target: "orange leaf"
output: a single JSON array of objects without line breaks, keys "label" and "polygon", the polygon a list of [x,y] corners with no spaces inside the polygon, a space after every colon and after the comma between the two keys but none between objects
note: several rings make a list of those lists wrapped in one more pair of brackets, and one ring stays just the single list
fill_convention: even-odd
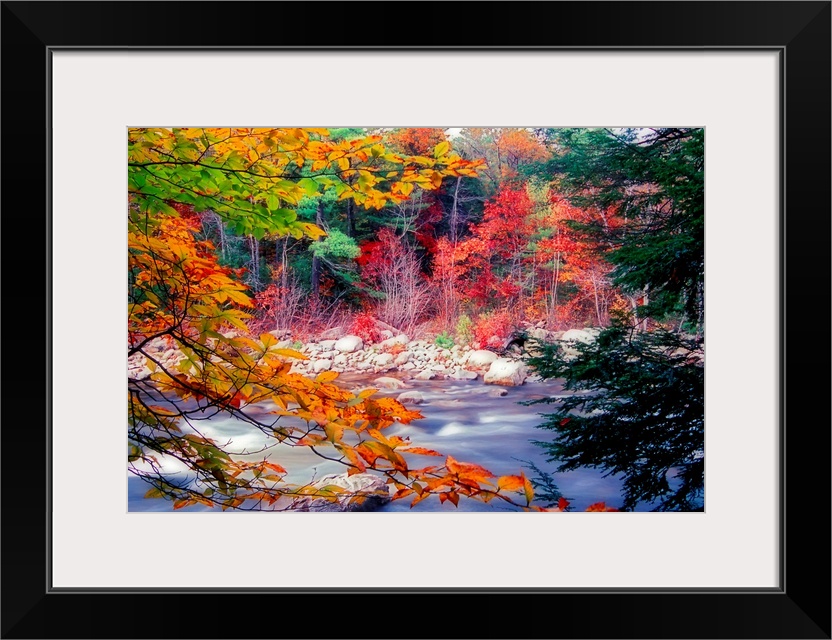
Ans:
[{"label": "orange leaf", "polygon": [[366,466],[363,461],[351,447],[343,447],[343,451],[353,466],[348,471],[348,475],[351,475],[355,473],[360,473],[366,471]]},{"label": "orange leaf", "polygon": [[356,446],[354,450],[371,465],[374,464],[379,455],[364,443],[360,443],[360,444]]},{"label": "orange leaf", "polygon": [[617,512],[618,509],[611,507],[606,506],[605,502],[598,502],[589,506],[586,510],[588,512]]},{"label": "orange leaf", "polygon": [[404,488],[399,490],[392,496],[391,500],[396,500],[404,497],[415,492],[409,488]]},{"label": "orange leaf", "polygon": [[417,504],[421,501],[428,497],[431,494],[425,490],[422,494],[415,497],[410,506],[411,509]]},{"label": "orange leaf", "polygon": [[397,450],[404,453],[409,453],[421,455],[433,456],[437,456],[441,457],[441,454],[433,450],[421,447],[410,447],[406,448],[402,448]]},{"label": "orange leaf", "polygon": [[497,485],[499,489],[504,489],[508,491],[518,491],[524,488],[524,478],[516,475],[510,475],[508,476],[501,476],[498,480]]},{"label": "orange leaf", "polygon": [[271,469],[278,473],[285,474],[288,472],[281,466],[273,463],[268,463],[264,462],[261,466]]},{"label": "orange leaf", "polygon": [[461,463],[457,461],[449,455],[446,460],[446,466],[449,472],[457,475],[462,480],[467,480],[475,482],[484,481],[495,476],[494,474],[479,465],[467,463]]}]

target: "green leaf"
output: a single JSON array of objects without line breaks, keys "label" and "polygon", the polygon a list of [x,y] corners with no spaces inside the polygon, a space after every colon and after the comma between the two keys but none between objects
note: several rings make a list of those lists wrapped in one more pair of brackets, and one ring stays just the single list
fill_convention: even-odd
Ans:
[{"label": "green leaf", "polygon": [[303,189],[306,193],[306,195],[310,197],[318,193],[318,189],[319,185],[316,181],[310,178],[303,178],[298,182],[298,186]]}]

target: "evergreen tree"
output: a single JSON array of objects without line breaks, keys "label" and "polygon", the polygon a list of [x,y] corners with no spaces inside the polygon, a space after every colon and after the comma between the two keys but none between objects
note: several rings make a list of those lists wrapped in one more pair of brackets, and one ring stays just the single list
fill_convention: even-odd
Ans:
[{"label": "evergreen tree", "polygon": [[[570,351],[557,344],[540,345],[540,353],[529,363],[543,378],[565,378],[565,388],[576,393],[564,401],[547,399],[535,402],[559,402],[557,409],[538,427],[554,432],[552,441],[538,441],[561,472],[589,466],[624,476],[623,509],[632,509],[641,502],[655,503],[655,510],[696,510],[702,508],[704,481],[704,344],[702,335],[704,264],[704,130],[698,129],[658,129],[654,130],[563,130],[549,133],[559,156],[548,167],[561,177],[561,185],[575,205],[615,211],[627,223],[610,228],[583,229],[609,246],[607,258],[615,267],[612,281],[624,291],[643,296],[636,314],[622,313],[590,344],[575,343]],[[674,332],[659,328],[644,332],[644,319],[662,320],[675,311],[687,322]],[[687,335],[679,330],[696,328],[696,335]]]}]

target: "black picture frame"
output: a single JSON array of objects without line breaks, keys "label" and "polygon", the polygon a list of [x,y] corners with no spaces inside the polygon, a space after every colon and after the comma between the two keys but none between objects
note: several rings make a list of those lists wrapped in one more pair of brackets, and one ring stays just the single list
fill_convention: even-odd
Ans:
[{"label": "black picture frame", "polygon": [[[0,439],[2,486],[2,638],[429,637],[716,638],[830,638],[830,330],[830,2],[484,2],[480,3],[124,2],[2,2],[2,273],[2,428]],[[273,593],[266,591],[113,591],[57,592],[49,587],[49,482],[61,481],[48,475],[50,289],[47,267],[51,250],[49,227],[49,76],[51,51],[59,49],[318,47],[354,48],[489,48],[768,49],[780,51],[782,85],[781,118],[781,345],[782,554],[780,588],[772,590],[577,591],[555,592],[516,590],[429,590]],[[240,16],[240,27],[220,29],[220,15]],[[414,15],[413,24],[402,26],[402,13]],[[143,550],[130,548],[140,564]]]}]

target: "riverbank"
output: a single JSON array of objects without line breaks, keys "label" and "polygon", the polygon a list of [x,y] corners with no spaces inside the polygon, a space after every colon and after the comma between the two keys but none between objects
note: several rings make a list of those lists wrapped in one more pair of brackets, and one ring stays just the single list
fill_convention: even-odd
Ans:
[{"label": "riverbank", "polygon": [[[278,348],[298,351],[305,359],[293,360],[291,371],[311,378],[327,371],[373,375],[395,374],[399,380],[480,380],[486,384],[505,386],[518,386],[527,382],[540,382],[540,377],[533,374],[525,364],[526,353],[518,344],[512,349],[485,349],[467,345],[453,345],[448,347],[424,339],[412,340],[405,334],[401,333],[369,345],[357,335],[324,335],[317,340],[302,342],[284,339],[277,344]],[[170,342],[160,338],[149,342],[143,349],[164,368],[174,368],[185,357]],[[594,339],[594,330],[588,329],[552,333],[539,329],[531,332],[524,339],[547,341],[560,341],[568,351],[574,341],[586,342]],[[128,358],[128,378],[142,379],[150,375],[145,356],[139,353]]]}]

